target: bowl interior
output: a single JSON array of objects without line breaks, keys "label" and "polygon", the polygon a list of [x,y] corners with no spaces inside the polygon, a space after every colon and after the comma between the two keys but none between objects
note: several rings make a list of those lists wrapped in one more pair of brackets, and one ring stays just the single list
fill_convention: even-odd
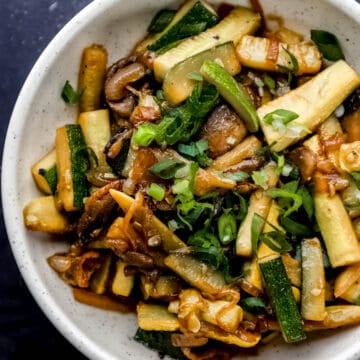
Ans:
[{"label": "bowl interior", "polygon": [[[135,317],[101,310],[79,304],[74,301],[70,290],[47,265],[46,257],[65,248],[63,244],[54,241],[47,235],[26,231],[22,222],[22,207],[32,198],[40,195],[33,184],[29,167],[54,146],[55,128],[64,124],[74,122],[76,110],[64,104],[59,95],[66,79],[75,84],[82,49],[92,43],[102,43],[109,51],[109,64],[126,55],[137,41],[141,39],[152,16],[158,9],[175,4],[175,1],[111,0],[95,0],[72,20],[54,39],[37,62],[23,87],[12,116],[4,150],[2,184],[4,216],[11,245],[19,267],[30,290],[43,310],[54,324],[76,347],[90,358],[123,359],[157,359],[158,355],[132,340],[136,327]],[[307,34],[314,28],[327,30],[337,35],[343,47],[347,61],[360,72],[360,49],[358,40],[360,36],[360,6],[351,0],[314,1],[310,0],[293,1],[269,0],[263,2],[265,13],[274,13],[282,15],[287,26]],[[360,327],[331,332],[298,345],[286,345],[281,342],[262,348],[259,353],[269,359],[305,358],[310,359],[328,358],[335,359],[355,359],[360,357]],[[245,355],[242,359],[251,359],[257,355]],[[236,2],[247,5],[246,1]]]}]

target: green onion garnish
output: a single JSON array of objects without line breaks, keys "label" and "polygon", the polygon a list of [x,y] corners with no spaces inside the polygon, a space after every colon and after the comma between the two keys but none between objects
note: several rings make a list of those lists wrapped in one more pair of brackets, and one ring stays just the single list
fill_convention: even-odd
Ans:
[{"label": "green onion garnish", "polygon": [[283,109],[278,109],[274,111],[269,113],[264,116],[264,121],[269,124],[271,124],[275,121],[278,122],[278,121],[285,125],[299,117],[300,116],[296,113],[289,110]]},{"label": "green onion garnish", "polygon": [[318,47],[320,51],[327,60],[334,61],[340,60],[345,58],[337,37],[333,34],[329,32],[322,30],[317,30],[313,29],[310,33],[311,33],[311,39],[315,42]]},{"label": "green onion garnish", "polygon": [[68,80],[67,79],[62,90],[61,95],[62,99],[67,103],[74,105],[78,103],[82,93],[75,90]]},{"label": "green onion garnish", "polygon": [[165,189],[160,185],[155,183],[151,183],[151,184],[147,191],[147,194],[157,201],[161,201],[164,199],[165,195]]},{"label": "green onion garnish", "polygon": [[138,127],[138,128],[133,137],[135,144],[145,147],[149,146],[154,140],[156,136],[157,132],[157,127],[155,124],[149,123],[145,123]]},{"label": "green onion garnish", "polygon": [[154,175],[158,177],[166,180],[174,178],[176,171],[185,166],[185,163],[182,161],[174,159],[165,159],[155,164],[151,167],[149,169],[150,172]]}]

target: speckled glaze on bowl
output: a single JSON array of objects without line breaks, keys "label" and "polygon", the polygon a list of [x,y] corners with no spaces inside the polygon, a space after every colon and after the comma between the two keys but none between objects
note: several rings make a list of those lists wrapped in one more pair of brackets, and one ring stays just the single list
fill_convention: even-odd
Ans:
[{"label": "speckled glaze on bowl", "polygon": [[[21,272],[31,292],[43,311],[64,336],[89,358],[111,360],[158,359],[158,355],[132,340],[136,327],[135,316],[103,311],[77,303],[73,300],[70,288],[62,282],[46,263],[46,257],[63,249],[63,245],[53,241],[45,234],[30,232],[24,228],[22,220],[22,208],[27,201],[39,195],[30,175],[30,166],[53,147],[55,128],[64,124],[74,122],[75,110],[63,103],[60,98],[60,91],[66,79],[76,84],[78,66],[82,49],[92,43],[101,43],[108,49],[111,62],[127,54],[135,42],[143,36],[147,25],[157,9],[177,3],[173,1],[117,0],[95,0],[69,22],[52,41],[40,57],[27,79],[19,96],[10,122],[4,150],[2,169],[2,195],[5,221],[12,249]],[[360,5],[353,0],[331,0],[325,1],[301,0],[262,0],[265,13],[277,13],[284,16],[287,26],[300,30],[306,35],[311,28],[327,29],[337,35],[343,47],[348,62],[360,72]],[[360,327],[326,333],[298,345],[272,344],[262,348],[257,356],[241,356],[242,360],[261,357],[271,360],[300,359],[315,360],[322,359],[345,360],[360,359]],[[246,1],[231,2],[248,5]]]}]

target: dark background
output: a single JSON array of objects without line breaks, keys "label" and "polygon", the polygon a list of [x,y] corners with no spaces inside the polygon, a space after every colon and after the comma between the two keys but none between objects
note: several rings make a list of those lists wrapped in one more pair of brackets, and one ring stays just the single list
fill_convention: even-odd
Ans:
[{"label": "dark background", "polygon": [[[7,126],[18,94],[26,77],[42,51],[53,37],[72,17],[92,0],[0,0],[0,144],[1,158]],[[0,360],[19,359],[86,359],[71,346],[45,317],[31,296],[22,279],[12,256],[5,230],[2,214],[0,216]]]}]

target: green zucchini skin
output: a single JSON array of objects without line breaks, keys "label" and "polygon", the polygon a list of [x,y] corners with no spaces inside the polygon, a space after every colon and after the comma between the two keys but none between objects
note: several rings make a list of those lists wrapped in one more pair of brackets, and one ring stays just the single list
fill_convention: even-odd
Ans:
[{"label": "green zucchini skin", "polygon": [[56,165],[55,165],[48,169],[44,169],[44,168],[39,169],[39,174],[44,177],[48,184],[50,189],[51,189],[51,194],[54,195],[56,191],[57,185],[58,180],[57,171]]},{"label": "green zucchini skin", "polygon": [[218,20],[218,16],[212,12],[199,1],[198,0],[191,8],[183,17],[172,26],[167,30],[165,28],[164,33],[160,38],[150,45],[149,44],[148,49],[154,51],[158,51],[164,48],[177,41],[191,36],[196,35],[210,27],[214,26]]},{"label": "green zucchini skin", "polygon": [[85,140],[80,125],[76,124],[69,124],[65,126],[69,144],[70,152],[71,169],[73,186],[74,196],[73,202],[75,207],[81,209],[84,205],[84,200],[89,194],[89,187],[86,176],[86,172],[89,164],[88,159],[88,153],[87,153]]},{"label": "green zucchini skin", "polygon": [[280,256],[279,256],[268,259],[260,259],[259,264],[264,280],[267,292],[278,319],[284,340],[288,343],[296,342],[304,340],[306,337],[303,327],[303,322],[291,288],[291,284],[287,276],[286,271]]}]

